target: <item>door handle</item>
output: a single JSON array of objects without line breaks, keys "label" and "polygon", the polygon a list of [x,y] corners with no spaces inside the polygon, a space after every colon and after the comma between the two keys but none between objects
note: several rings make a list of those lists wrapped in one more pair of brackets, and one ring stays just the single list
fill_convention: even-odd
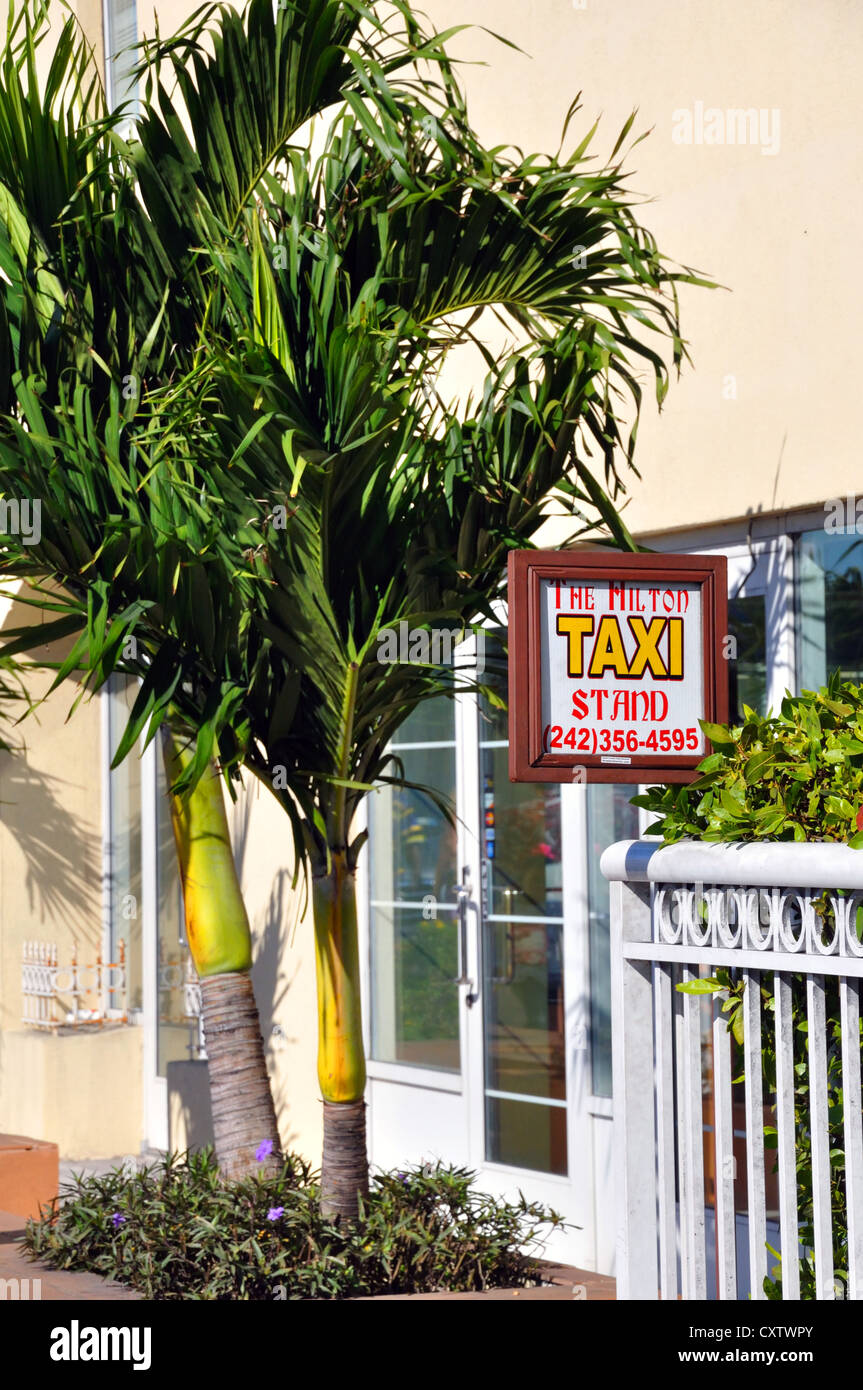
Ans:
[{"label": "door handle", "polygon": [[457,922],[457,966],[458,974],[453,982],[459,986],[467,986],[466,1004],[471,1007],[478,997],[474,991],[472,979],[467,975],[467,917],[470,901],[469,867],[465,866],[462,871],[462,882],[456,886]]}]

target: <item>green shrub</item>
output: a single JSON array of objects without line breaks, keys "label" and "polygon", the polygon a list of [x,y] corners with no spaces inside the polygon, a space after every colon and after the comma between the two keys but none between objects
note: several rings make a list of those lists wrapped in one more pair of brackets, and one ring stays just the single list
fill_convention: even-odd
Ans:
[{"label": "green shrub", "polygon": [[779,716],[761,716],[744,705],[744,722],[736,727],[701,723],[715,751],[698,765],[699,779],[687,786],[653,787],[633,801],[660,817],[647,832],[661,834],[668,843],[686,837],[715,841],[830,839],[863,846],[863,687],[844,681],[835,673],[827,687],[783,700]]},{"label": "green shrub", "polygon": [[358,1225],[345,1230],[320,1215],[316,1177],[304,1161],[290,1157],[279,1176],[222,1184],[211,1151],[166,1159],[131,1175],[120,1167],[101,1177],[77,1177],[38,1221],[28,1222],[25,1245],[30,1254],[59,1268],[89,1270],[133,1287],[149,1299],[332,1299],[365,1294],[471,1290],[540,1282],[535,1257],[522,1251],[537,1251],[549,1228],[563,1224],[558,1214],[523,1199],[511,1205],[474,1190],[472,1173],[455,1167],[414,1169],[377,1176]]},{"label": "green shrub", "polygon": [[[715,751],[699,764],[699,778],[687,787],[654,787],[633,801],[660,816],[647,832],[661,834],[666,843],[689,837],[710,841],[767,840],[838,840],[860,849],[863,843],[863,689],[834,674],[826,687],[784,699],[779,716],[760,716],[744,705],[744,723],[733,727],[702,723]],[[808,1030],[805,977],[790,974],[793,1036],[795,1137],[798,1223],[802,1254],[799,1262],[801,1299],[816,1298],[811,1136],[809,1106]],[[848,1283],[848,1247],[839,994],[836,980],[827,980],[825,990],[828,1122],[834,1279],[839,1290]],[[683,992],[719,994],[737,1048],[743,1041],[744,981],[737,971],[717,970],[716,975],[677,987]],[[776,1053],[773,1027],[762,1029],[762,1072],[767,1097],[776,1093]],[[828,892],[813,904],[828,938],[836,925]],[[782,1262],[779,1257],[763,1288],[769,1300],[782,1298]],[[765,1021],[773,1014],[774,973],[764,972],[760,983]],[[765,1148],[777,1148],[775,1126],[765,1126]],[[743,1084],[742,1054],[735,1052],[735,1084]],[[863,940],[863,909],[857,909],[857,937]]]}]

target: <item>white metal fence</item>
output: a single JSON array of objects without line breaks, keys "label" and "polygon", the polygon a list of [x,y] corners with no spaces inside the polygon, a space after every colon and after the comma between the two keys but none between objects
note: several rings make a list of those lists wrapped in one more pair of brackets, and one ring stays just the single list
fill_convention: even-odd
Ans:
[{"label": "white metal fence", "polygon": [[[863,1119],[861,1115],[860,981],[863,976],[863,853],[838,844],[714,844],[641,840],[616,843],[602,856],[601,869],[611,882],[613,1076],[618,1214],[618,1299],[764,1298],[763,1284],[778,1265],[767,1244],[780,1247],[782,1298],[806,1297],[863,1299]],[[676,988],[720,969],[742,984],[742,1040],[734,1042],[721,1006],[729,996],[695,995]],[[798,1162],[804,1149],[812,1183],[799,1188]],[[775,1051],[775,1079],[763,1066],[763,1043]],[[776,1130],[765,1155],[764,1125]],[[836,1267],[847,1270],[847,1280],[835,1278]],[[844,1166],[844,1179],[830,1183]]]}]

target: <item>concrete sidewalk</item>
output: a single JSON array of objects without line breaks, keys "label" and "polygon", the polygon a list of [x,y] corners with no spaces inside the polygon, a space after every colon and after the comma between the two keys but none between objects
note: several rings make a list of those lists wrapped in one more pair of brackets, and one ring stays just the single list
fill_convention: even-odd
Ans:
[{"label": "concrete sidewalk", "polygon": [[141,1301],[141,1295],[92,1273],[56,1270],[38,1262],[31,1262],[18,1245],[24,1233],[24,1220],[19,1216],[0,1211],[0,1300],[19,1299],[93,1302],[98,1301]]}]

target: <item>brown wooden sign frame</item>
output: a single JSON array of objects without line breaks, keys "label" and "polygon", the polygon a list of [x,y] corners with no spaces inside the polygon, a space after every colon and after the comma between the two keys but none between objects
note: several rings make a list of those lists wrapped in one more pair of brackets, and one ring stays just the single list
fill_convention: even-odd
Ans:
[{"label": "brown wooden sign frame", "polygon": [[604,763],[598,754],[544,752],[542,743],[541,710],[541,582],[555,579],[584,584],[607,580],[634,583],[647,579],[674,584],[697,584],[701,587],[705,720],[722,724],[728,721],[728,664],[723,648],[728,623],[727,562],[724,556],[619,553],[603,549],[562,551],[523,550],[510,552],[508,567],[509,599],[509,773],[511,781],[566,782],[573,780],[573,770],[580,770],[577,780],[597,783],[690,782],[696,777],[695,768],[709,750],[709,745],[697,753],[676,755],[668,752],[633,754],[626,765]]}]

